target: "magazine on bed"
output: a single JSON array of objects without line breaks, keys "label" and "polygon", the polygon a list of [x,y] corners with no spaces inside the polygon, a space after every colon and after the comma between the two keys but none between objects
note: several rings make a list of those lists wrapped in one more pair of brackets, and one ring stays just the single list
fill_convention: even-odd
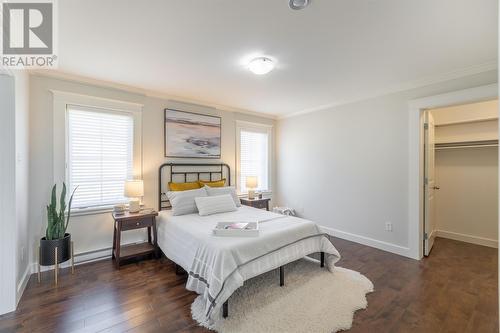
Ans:
[{"label": "magazine on bed", "polygon": [[259,235],[258,222],[234,222],[228,221],[226,222],[218,222],[212,233],[216,236],[235,237],[255,237]]},{"label": "magazine on bed", "polygon": [[253,227],[248,223],[231,223],[233,224],[223,226],[225,230],[229,229],[242,230],[242,229],[247,230],[251,229]]}]

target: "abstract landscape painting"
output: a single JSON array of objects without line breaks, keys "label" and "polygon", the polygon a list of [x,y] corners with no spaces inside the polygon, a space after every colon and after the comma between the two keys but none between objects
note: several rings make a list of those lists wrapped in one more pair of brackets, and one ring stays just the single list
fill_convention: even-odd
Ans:
[{"label": "abstract landscape painting", "polygon": [[199,158],[220,158],[221,154],[221,117],[204,115],[176,110],[169,109],[165,109],[165,157],[172,157]]}]

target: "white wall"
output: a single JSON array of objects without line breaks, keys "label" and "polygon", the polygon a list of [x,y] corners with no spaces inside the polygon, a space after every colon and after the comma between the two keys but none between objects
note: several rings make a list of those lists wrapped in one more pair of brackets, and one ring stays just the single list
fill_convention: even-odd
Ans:
[{"label": "white wall", "polygon": [[[409,155],[408,148],[409,100],[497,82],[497,72],[493,71],[428,86],[314,112],[280,120],[277,129],[277,165],[278,203],[296,208],[300,215],[314,220],[336,236],[356,241],[400,254],[409,256],[408,163]],[[393,232],[385,231],[385,222],[393,223]]]},{"label": "white wall", "polygon": [[0,74],[0,154],[2,158],[0,162],[0,239],[1,248],[0,299],[0,314],[13,311],[23,292],[29,277],[28,248],[28,186],[29,116],[28,97],[29,77],[25,71],[12,71],[6,75]]},{"label": "white wall", "polygon": [[16,174],[15,178],[16,184],[16,203],[17,249],[16,259],[17,259],[16,279],[17,283],[17,300],[18,302],[28,281],[30,273],[29,256],[29,249],[30,245],[29,240],[28,220],[29,198],[29,104],[29,75],[24,71],[18,71],[14,74],[15,82],[15,150],[16,148],[15,156]]},{"label": "white wall", "polygon": [[0,314],[6,313],[14,310],[16,305],[16,265],[16,201],[15,195],[16,191],[15,154],[15,81],[13,77],[8,75],[3,75],[0,71],[0,180],[0,286]]},{"label": "white wall", "polygon": [[[170,107],[193,112],[222,116],[222,161],[229,164],[233,174],[231,180],[235,181],[235,119],[270,124],[274,124],[274,120],[245,114],[219,110],[203,106],[183,103],[165,99],[145,96],[144,94],[106,87],[99,84],[84,83],[73,80],[64,80],[33,74],[30,79],[30,209],[29,213],[30,227],[31,263],[35,258],[35,245],[42,234],[46,224],[45,207],[54,178],[53,109],[52,90],[56,90],[143,104],[142,124],[143,128],[142,148],[143,160],[143,177],[145,184],[145,193],[144,202],[147,206],[157,208],[158,178],[158,166],[167,161],[164,157],[163,133],[164,108]],[[81,255],[79,260],[100,255],[109,255],[112,242],[112,230],[113,224],[110,213],[72,217],[69,230],[75,243],[75,253]],[[140,232],[127,232],[123,238],[124,243],[145,241],[145,233]],[[176,161],[207,162],[199,159],[176,159]],[[97,252],[86,256],[82,255],[93,251]],[[213,159],[208,162],[217,163]]]},{"label": "white wall", "polygon": [[438,236],[456,239],[488,246],[497,246],[498,242],[498,147],[486,147],[484,148],[473,148],[440,150],[436,152],[436,181],[440,189],[436,194],[436,212],[437,232]]}]

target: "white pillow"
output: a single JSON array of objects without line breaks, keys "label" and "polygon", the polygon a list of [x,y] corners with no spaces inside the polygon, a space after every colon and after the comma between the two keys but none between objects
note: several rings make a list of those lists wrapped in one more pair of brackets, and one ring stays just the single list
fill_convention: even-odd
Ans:
[{"label": "white pillow", "polygon": [[208,194],[208,196],[215,196],[225,194],[230,194],[232,197],[236,206],[236,207],[240,207],[241,203],[239,197],[237,196],[235,187],[210,187],[205,185],[205,188]]},{"label": "white pillow", "polygon": [[195,200],[196,197],[206,197],[208,196],[207,192],[204,187],[200,189],[189,190],[183,191],[171,191],[167,192],[167,197],[171,204],[172,208],[172,212],[174,216],[196,213],[197,211]]},{"label": "white pillow", "polygon": [[237,210],[236,206],[233,199],[230,194],[225,194],[217,196],[201,197],[196,197],[195,200],[200,216],[210,215],[218,213],[229,212]]}]

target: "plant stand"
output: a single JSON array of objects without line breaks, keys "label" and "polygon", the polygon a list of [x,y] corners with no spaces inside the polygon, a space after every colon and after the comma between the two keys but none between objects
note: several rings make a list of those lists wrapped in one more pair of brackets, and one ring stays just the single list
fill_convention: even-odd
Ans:
[{"label": "plant stand", "polygon": [[[54,276],[55,284],[57,287],[58,283],[59,268],[58,255],[58,247],[54,247]],[[41,283],[41,266],[40,262],[41,254],[41,248],[39,245],[38,250],[38,261],[37,259],[38,267],[38,273],[37,271],[38,279],[38,283]],[[74,248],[73,241],[71,241],[71,254],[70,258],[71,262],[71,274],[74,274]]]}]

